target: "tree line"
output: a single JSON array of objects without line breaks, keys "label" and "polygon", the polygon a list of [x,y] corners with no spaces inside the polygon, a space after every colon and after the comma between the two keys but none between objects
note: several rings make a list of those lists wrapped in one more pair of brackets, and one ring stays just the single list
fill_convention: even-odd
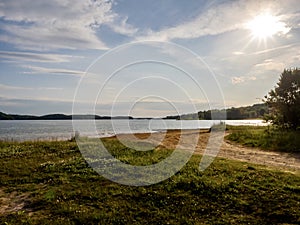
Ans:
[{"label": "tree line", "polygon": [[263,103],[250,106],[234,108],[234,107],[228,109],[200,111],[196,113],[165,117],[165,119],[197,119],[208,120],[215,119],[220,120],[225,119],[232,120],[261,118],[272,124],[275,128],[296,130],[300,129],[300,68],[293,68],[289,69],[286,69],[280,74],[278,84],[271,90],[267,94],[263,99]]},{"label": "tree line", "polygon": [[268,107],[266,103],[261,103],[259,104],[255,104],[251,106],[239,107],[233,107],[226,109],[217,109],[200,111],[196,113],[184,114],[183,115],[169,116],[168,116],[163,119],[172,119],[193,120],[191,119],[208,120],[214,119],[217,120],[223,120],[227,119],[230,120],[251,119],[263,119],[266,114],[269,113]]}]

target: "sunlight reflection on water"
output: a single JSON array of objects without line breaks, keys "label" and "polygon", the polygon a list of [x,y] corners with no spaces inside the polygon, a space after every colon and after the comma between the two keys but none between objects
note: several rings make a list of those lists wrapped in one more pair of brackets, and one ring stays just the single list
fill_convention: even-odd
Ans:
[{"label": "sunlight reflection on water", "polygon": [[[74,134],[72,123],[72,120],[15,120],[11,121],[0,121],[0,140],[14,140],[18,141],[31,140],[63,140],[70,139]],[[215,124],[219,123],[221,121],[203,120],[164,120],[164,124],[162,124],[161,120],[129,120],[129,128],[127,120],[115,120],[114,123],[115,128],[113,128],[111,120],[96,120],[96,126],[98,133],[98,137],[106,137],[121,133],[135,133],[154,132],[167,129],[191,129],[208,128]],[[227,120],[225,124],[232,125],[249,125],[258,126],[267,125],[261,120]],[[86,121],[82,120],[80,123],[85,131],[79,135],[91,137],[91,134],[87,131],[91,130],[86,125]]]}]

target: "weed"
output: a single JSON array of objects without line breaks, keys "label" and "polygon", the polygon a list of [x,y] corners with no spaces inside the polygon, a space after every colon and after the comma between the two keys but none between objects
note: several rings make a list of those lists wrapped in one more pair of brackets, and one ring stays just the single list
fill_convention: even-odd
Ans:
[{"label": "weed", "polygon": [[253,147],[258,147],[263,149],[279,151],[290,152],[300,152],[300,131],[296,131],[280,130],[270,127],[238,126],[237,127],[229,126],[231,132],[226,138],[231,141],[233,141],[246,146]]},{"label": "weed", "polygon": [[[162,182],[154,185],[143,187],[134,187],[121,185],[110,181],[97,174],[87,164],[81,155],[74,141],[66,141],[44,142],[0,142],[0,188],[5,193],[16,193],[27,197],[23,199],[24,207],[16,213],[1,211],[0,218],[0,224],[250,224],[299,224],[300,213],[299,204],[300,200],[299,189],[300,178],[299,174],[286,173],[255,165],[217,158],[212,165],[203,172],[198,171],[201,155],[194,155],[191,159],[177,174]],[[104,144],[115,156],[124,161],[138,165],[146,165],[157,162],[168,156],[173,151],[165,149],[139,153],[127,148],[116,140],[104,140]]]}]

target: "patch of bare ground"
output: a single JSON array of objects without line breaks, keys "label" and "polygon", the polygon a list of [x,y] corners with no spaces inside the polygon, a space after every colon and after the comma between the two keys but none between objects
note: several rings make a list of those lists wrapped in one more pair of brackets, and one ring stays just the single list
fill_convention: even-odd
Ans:
[{"label": "patch of bare ground", "polygon": [[24,209],[28,196],[25,194],[21,194],[19,195],[16,191],[9,193],[9,194],[0,189],[0,206],[1,204],[0,211],[0,215],[13,213]]},{"label": "patch of bare ground", "polygon": [[[257,164],[269,166],[278,168],[282,170],[300,172],[300,153],[287,153],[275,151],[262,150],[257,148],[246,147],[224,140],[223,140],[217,156],[230,159],[242,161]],[[212,138],[209,140],[211,135],[216,132],[210,133],[207,130],[170,130],[166,132],[159,132],[150,134],[148,133],[134,134],[136,141],[140,140],[141,141],[150,143],[156,146],[157,149],[163,148],[170,149],[178,148],[188,150],[195,150],[195,154],[203,154],[207,145],[208,141],[213,141],[210,146],[214,146],[213,142],[220,140],[217,138]],[[117,138],[132,140],[132,135],[127,134],[117,135]],[[215,143],[216,147],[219,143]],[[229,133],[225,133],[226,136]],[[192,144],[196,142],[196,145]]]}]

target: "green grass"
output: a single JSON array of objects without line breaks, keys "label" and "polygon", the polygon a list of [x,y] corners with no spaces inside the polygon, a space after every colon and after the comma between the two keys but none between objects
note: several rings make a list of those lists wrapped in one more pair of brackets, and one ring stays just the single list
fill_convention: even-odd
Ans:
[{"label": "green grass", "polygon": [[226,138],[231,141],[250,147],[258,147],[262,149],[279,151],[288,152],[300,152],[300,131],[295,131],[281,130],[275,129],[271,127],[239,126],[233,127],[235,126],[228,126],[228,128],[231,132]]},{"label": "green grass", "polygon": [[114,157],[125,163],[132,165],[142,166],[151,165],[171,155],[173,151],[171,150],[166,149],[154,150],[155,146],[152,145],[147,142],[136,142],[135,144],[131,144],[131,146],[133,146],[137,149],[142,149],[144,145],[149,150],[147,151],[137,151],[129,148],[117,141],[108,139],[109,140],[104,141],[104,145]]},{"label": "green grass", "polygon": [[[172,177],[160,183],[144,187],[136,187],[126,186],[114,183],[100,176],[90,168],[82,157],[75,142],[64,141],[56,142],[26,142],[22,143],[0,142],[0,188],[11,204],[22,200],[24,207],[18,210],[14,210],[0,215],[0,224],[279,224],[300,224],[300,175],[278,171],[261,166],[222,159],[216,159],[212,165],[202,173],[198,169],[201,156],[197,155],[193,156],[187,165]],[[106,140],[105,144],[116,157],[128,163],[136,161],[141,165],[157,162],[170,154],[169,150],[142,152],[135,152],[123,146],[115,140]]]}]

